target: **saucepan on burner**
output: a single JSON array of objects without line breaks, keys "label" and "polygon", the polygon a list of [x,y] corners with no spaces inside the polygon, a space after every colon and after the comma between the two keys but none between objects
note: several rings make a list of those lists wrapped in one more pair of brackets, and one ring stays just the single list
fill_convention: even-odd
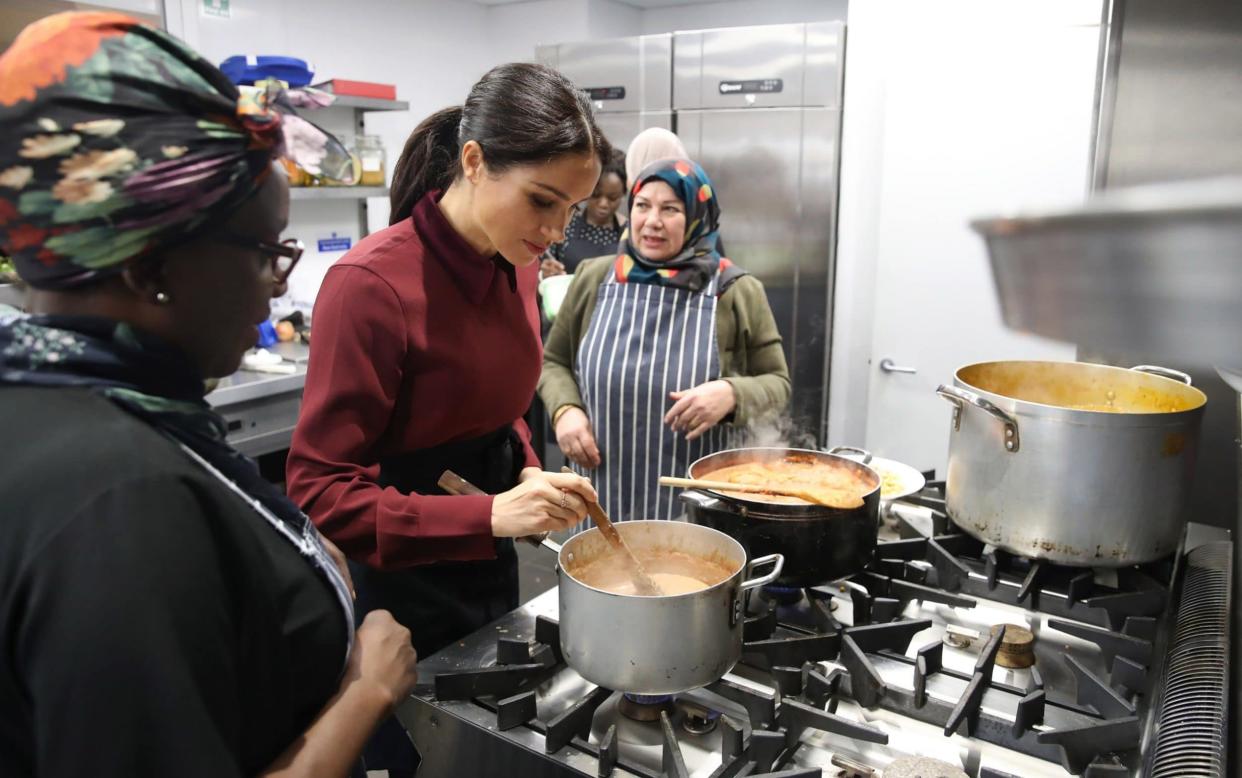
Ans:
[{"label": "saucepan on burner", "polygon": [[840,507],[830,507],[795,498],[711,490],[687,490],[681,494],[690,522],[722,531],[740,542],[752,558],[776,552],[784,556],[785,564],[777,585],[805,587],[822,584],[860,571],[871,561],[876,546],[880,498],[880,476],[862,463],[838,454],[810,450],[774,447],[732,449],[709,455],[692,463],[687,474],[691,479],[755,482],[777,479],[818,485],[819,491],[840,491]]},{"label": "saucepan on burner", "polygon": [[[597,528],[576,535],[563,545],[559,557],[558,582],[561,649],[567,663],[587,680],[609,689],[644,694],[672,694],[703,686],[726,674],[741,657],[744,591],[776,581],[785,560],[777,553],[748,561],[741,544],[724,534],[706,527],[675,521],[626,521],[615,526],[667,595],[654,597],[626,594],[629,580],[616,555]],[[764,575],[755,577],[756,569],[769,568]]]},{"label": "saucepan on burner", "polygon": [[[662,596],[635,595],[627,564],[597,528],[584,531],[559,546],[544,538],[541,544],[558,552],[559,641],[566,663],[588,681],[613,690],[641,694],[672,694],[708,685],[728,672],[742,655],[743,592],[777,580],[785,560],[777,553],[748,561],[743,547],[728,535],[706,527],[674,521],[626,521],[614,526],[666,595]],[[471,485],[447,473],[439,485],[450,493],[470,493]],[[755,570],[766,569],[766,574],[756,577]],[[540,538],[526,539],[540,545]]]}]

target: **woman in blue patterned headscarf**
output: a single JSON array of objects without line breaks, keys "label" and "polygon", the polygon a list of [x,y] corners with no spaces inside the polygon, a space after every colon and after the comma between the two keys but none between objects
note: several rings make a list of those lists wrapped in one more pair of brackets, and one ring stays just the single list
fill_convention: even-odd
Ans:
[{"label": "woman in blue patterned headscarf", "polygon": [[780,337],[762,285],[717,251],[720,206],[708,176],[699,165],[687,160],[660,160],[641,170],[630,191],[628,225],[615,254],[585,261],[577,271],[546,343],[539,394],[553,414],[553,425],[561,450],[596,486],[602,504],[614,520],[672,518],[682,512],[672,491],[657,487],[659,475],[682,474],[693,460],[731,445],[731,429],[781,412],[789,397],[790,385]]},{"label": "woman in blue patterned headscarf", "polygon": [[281,109],[279,93],[265,89],[243,96],[218,70],[173,38],[119,13],[67,13],[28,26],[0,60],[0,246],[28,284],[31,315],[0,318],[0,416],[9,452],[0,474],[0,619],[7,639],[0,643],[0,775],[252,775],[279,768],[302,774],[346,775],[372,729],[414,684],[414,658],[407,631],[384,613],[371,613],[355,635],[350,589],[339,552],[324,544],[305,516],[225,441],[225,425],[203,399],[203,378],[234,372],[302,251],[299,243],[279,238],[288,216],[288,186],[273,158],[289,140],[301,164],[329,171],[345,164],[338,142]]},{"label": "woman in blue patterned headscarf", "polygon": [[645,197],[635,204],[635,198],[654,181],[668,186],[679,201],[684,212],[684,233],[681,237],[681,248],[672,256],[648,257],[639,247],[645,237],[634,223],[623,233],[620,244],[622,251],[615,264],[617,282],[653,283],[700,291],[719,272],[718,288],[722,292],[745,273],[728,259],[721,256],[717,248],[720,213],[719,201],[706,174],[698,164],[684,160],[660,160],[640,172],[630,194],[630,207],[632,215],[637,207],[640,218],[645,212]]}]

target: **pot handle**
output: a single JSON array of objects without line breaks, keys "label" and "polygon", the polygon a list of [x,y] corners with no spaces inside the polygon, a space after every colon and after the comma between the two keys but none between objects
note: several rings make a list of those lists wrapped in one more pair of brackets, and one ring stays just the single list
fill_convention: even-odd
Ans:
[{"label": "pot handle", "polygon": [[692,503],[702,509],[712,510],[713,509],[719,510],[725,508],[725,502],[719,498],[697,489],[686,489],[678,495],[682,502],[688,504]]},{"label": "pot handle", "polygon": [[1171,379],[1188,385],[1192,385],[1192,380],[1191,376],[1185,373],[1174,369],[1153,365],[1140,365],[1129,368],[1130,370],[1147,373]]},{"label": "pot handle", "polygon": [[542,547],[547,549],[559,557],[563,545],[549,538],[546,532],[538,535],[528,536],[524,536],[518,539],[526,542],[536,547]]},{"label": "pot handle", "polygon": [[783,569],[784,558],[782,554],[776,553],[750,560],[746,566],[746,575],[752,575],[755,568],[769,563],[773,563],[773,569],[768,573],[760,577],[746,580],[740,586],[740,591],[746,591],[753,588],[770,584],[778,578]]},{"label": "pot handle", "polygon": [[1019,450],[1020,442],[1018,425],[1015,419],[996,405],[975,393],[961,388],[942,384],[936,390],[938,395],[955,405],[953,417],[954,430],[960,430],[962,411],[965,404],[973,405],[998,420],[1005,427],[1005,449],[1012,454]]},{"label": "pot handle", "polygon": [[837,446],[828,450],[827,453],[837,455],[848,456],[850,454],[855,454],[861,456],[861,463],[865,465],[869,464],[874,456],[868,451],[859,447],[849,446]]}]

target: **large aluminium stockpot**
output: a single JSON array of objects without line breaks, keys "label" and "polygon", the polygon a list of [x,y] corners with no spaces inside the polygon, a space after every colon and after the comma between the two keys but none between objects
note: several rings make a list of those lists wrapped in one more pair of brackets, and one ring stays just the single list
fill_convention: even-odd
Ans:
[{"label": "large aluminium stockpot", "polygon": [[1116,567],[1151,561],[1175,552],[1183,529],[1205,396],[1177,371],[1147,366],[1130,369],[1071,362],[1003,361],[968,365],[956,371],[953,386],[940,386],[937,392],[954,405],[946,487],[947,511],[956,524],[972,536],[1011,553],[1068,565]]}]

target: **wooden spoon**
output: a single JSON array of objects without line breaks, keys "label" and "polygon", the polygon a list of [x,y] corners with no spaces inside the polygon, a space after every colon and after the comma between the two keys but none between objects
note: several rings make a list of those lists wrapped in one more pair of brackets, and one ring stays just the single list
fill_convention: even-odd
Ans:
[{"label": "wooden spoon", "polygon": [[756,493],[795,497],[813,503],[836,509],[853,509],[861,506],[865,503],[859,495],[844,495],[840,491],[808,487],[734,483],[730,482],[662,476],[659,480],[659,484],[667,487],[705,489],[720,492],[733,492]]},{"label": "wooden spoon", "polygon": [[[626,558],[630,568],[631,577],[638,593],[648,596],[663,596],[664,593],[656,582],[652,579],[600,505],[595,502],[587,502],[588,513],[599,530],[612,546]],[[562,472],[573,474],[574,470],[563,466]]]}]

